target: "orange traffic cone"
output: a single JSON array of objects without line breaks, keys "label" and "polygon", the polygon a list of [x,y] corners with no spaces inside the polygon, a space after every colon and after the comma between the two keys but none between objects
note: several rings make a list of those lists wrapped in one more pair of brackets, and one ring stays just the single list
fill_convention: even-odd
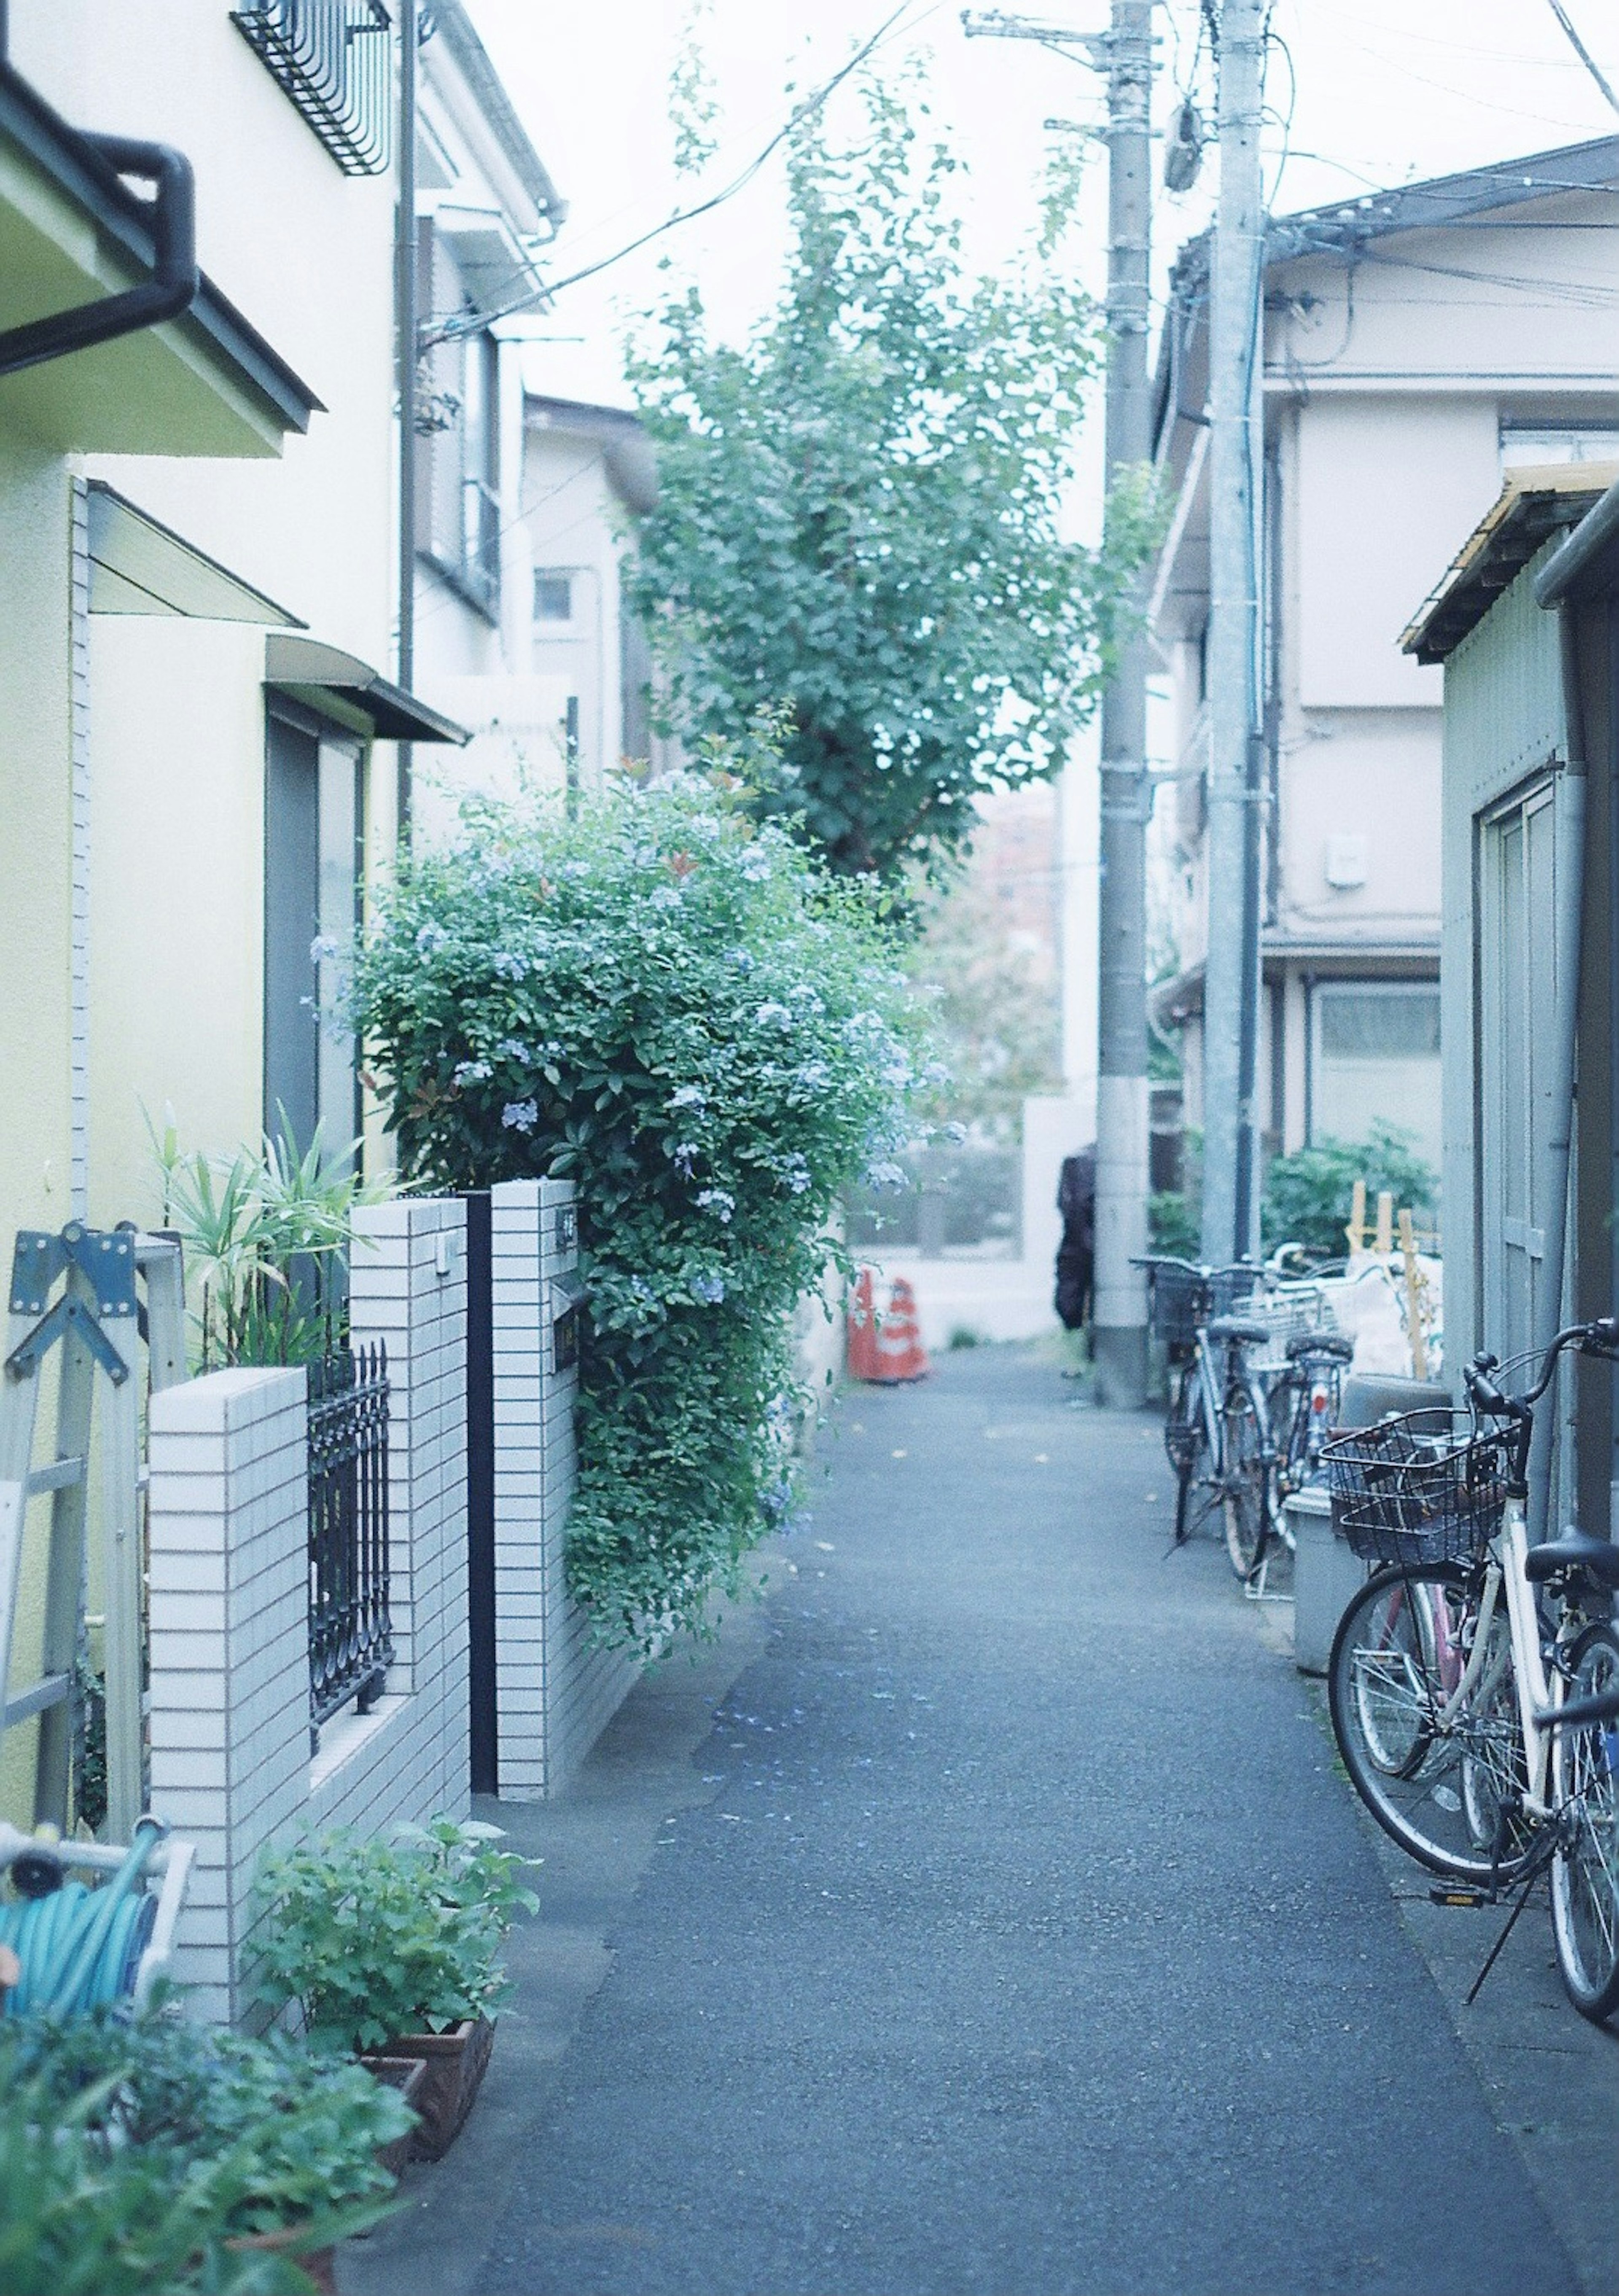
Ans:
[{"label": "orange traffic cone", "polygon": [[912,1287],[906,1279],[895,1278],[893,1283],[888,1308],[879,1328],[876,1343],[877,1366],[871,1376],[879,1383],[897,1383],[915,1381],[928,1375],[930,1366],[921,1343],[916,1304]]},{"label": "orange traffic cone", "polygon": [[870,1382],[879,1378],[873,1272],[868,1266],[859,1269],[847,1316],[846,1365],[848,1377]]}]

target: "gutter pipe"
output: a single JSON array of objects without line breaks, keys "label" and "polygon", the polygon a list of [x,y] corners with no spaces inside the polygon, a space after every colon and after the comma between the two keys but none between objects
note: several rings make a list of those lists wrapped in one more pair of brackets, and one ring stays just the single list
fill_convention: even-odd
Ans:
[{"label": "gutter pipe", "polygon": [[172,146],[79,130],[80,140],[118,176],[151,183],[154,188],[151,221],[155,259],[151,279],[137,287],[0,332],[0,376],[13,373],[174,319],[191,308],[201,284],[195,253],[194,181],[190,161]]},{"label": "gutter pipe", "polygon": [[[12,373],[178,317],[194,302],[201,283],[196,258],[194,179],[188,159],[170,146],[119,136],[78,131],[80,141],[117,176],[151,183],[154,190],[151,222],[155,261],[151,279],[140,286],[0,332],[0,376]],[[0,73],[12,74],[9,51],[9,0],[0,0]]]}]

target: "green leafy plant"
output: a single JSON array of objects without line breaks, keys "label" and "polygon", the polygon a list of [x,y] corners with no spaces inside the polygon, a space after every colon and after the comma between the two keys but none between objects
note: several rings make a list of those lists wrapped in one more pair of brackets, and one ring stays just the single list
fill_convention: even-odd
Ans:
[{"label": "green leafy plant", "polygon": [[387,2202],[395,2180],[378,2161],[379,2150],[410,2131],[414,2117],[397,2095],[363,2067],[337,2057],[315,2054],[282,2033],[259,2039],[226,2030],[201,2029],[164,2010],[134,2017],[113,2009],[71,2021],[23,2020],[4,2030],[0,2062],[10,2075],[48,2086],[55,2111],[91,2097],[86,2124],[127,2144],[162,2152],[177,2177],[192,2177],[200,2165],[231,2161],[234,2180],[224,2223],[232,2234],[262,2233]]},{"label": "green leafy plant", "polygon": [[200,1365],[285,1365],[312,1361],[331,1347],[355,1208],[387,1198],[388,1184],[361,1179],[356,1144],[336,1159],[323,1152],[318,1143],[300,1153],[286,1128],[256,1150],[242,1144],[229,1157],[182,1149],[172,1116],[160,1130],[147,1122],[162,1184],[163,1225],[182,1239],[189,1284],[198,1295],[194,1316]]},{"label": "green leafy plant", "polygon": [[1158,530],[1152,475],[1132,471],[1116,485],[1101,554],[1067,540],[1059,519],[1101,340],[1096,309],[1054,254],[1074,187],[1060,188],[1040,250],[996,279],[972,277],[963,265],[956,160],[898,91],[865,78],[849,144],[836,149],[821,109],[800,116],[789,147],[787,273],[775,312],[741,348],[715,339],[696,287],[668,300],[630,371],[658,457],[658,502],[640,528],[633,590],[663,665],[661,690],[686,738],[733,732],[761,703],[790,703],[791,732],[759,807],[797,820],[838,870],[896,875],[908,857],[928,863],[970,835],[977,791],[1050,773],[1098,693],[1122,594]]},{"label": "green leafy plant", "polygon": [[348,2050],[379,2050],[401,2033],[447,2030],[464,2021],[493,2013],[510,1989],[500,1962],[501,1943],[518,1909],[536,1910],[537,1900],[519,1877],[527,1860],[496,1848],[499,1829],[444,1819],[384,1841],[334,1830],[301,1847],[265,1856],[256,1885],[265,1916],[255,1934],[258,1999],[275,2013],[298,2004],[312,2040]]},{"label": "green leafy plant", "polygon": [[1414,1147],[1412,1135],[1381,1121],[1372,1126],[1363,1142],[1348,1144],[1328,1138],[1291,1154],[1273,1160],[1267,1173],[1262,1206],[1262,1227],[1268,1250],[1291,1240],[1315,1258],[1341,1259],[1345,1250],[1345,1234],[1356,1178],[1365,1180],[1370,1210],[1380,1191],[1392,1192],[1396,1207],[1410,1207],[1422,1226],[1433,1223],[1440,1193],[1437,1174]]},{"label": "green leafy plant", "polygon": [[[0,2080],[0,2285],[12,2296],[147,2296],[159,2290],[180,2296],[309,2296],[313,2284],[288,2253],[232,2251],[231,2228],[250,2180],[249,2149],[237,2144],[211,2158],[187,2159],[166,2144],[134,2145],[111,2133],[117,2079],[110,2076],[71,2094],[46,2066],[37,2065]],[[331,2233],[313,2229],[308,2246],[323,2244]]]},{"label": "green leafy plant", "polygon": [[355,969],[361,1019],[379,1061],[405,1168],[454,1188],[544,1175],[578,1182],[581,1268],[590,1296],[580,1357],[579,1471],[568,1532],[567,1572],[601,1637],[651,1651],[675,1628],[701,1630],[710,1591],[736,1585],[746,1553],[790,1502],[793,1309],[822,1279],[839,1191],[863,1174],[894,1183],[920,1054],[920,1016],[895,964],[900,943],[876,887],[830,876],[778,824],[755,832],[746,793],[776,754],[765,724],[738,750],[709,745],[710,772],[617,791],[571,816],[556,804],[472,805],[455,849],[419,854],[403,873]]}]

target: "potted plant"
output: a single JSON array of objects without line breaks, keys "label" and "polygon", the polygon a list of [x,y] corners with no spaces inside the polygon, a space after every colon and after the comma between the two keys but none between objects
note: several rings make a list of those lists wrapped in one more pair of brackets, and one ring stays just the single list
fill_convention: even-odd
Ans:
[{"label": "potted plant", "polygon": [[[172,2014],[103,2012],[68,2021],[33,2017],[0,2025],[0,2092],[26,2100],[30,2126],[61,2132],[65,2150],[37,2206],[0,2214],[0,2284],[9,2289],[193,2287],[193,2266],[209,2285],[249,2291],[331,2289],[333,2241],[374,2222],[388,2205],[395,2177],[384,2156],[408,2136],[414,2118],[397,2089],[380,2086],[357,2064],[314,2054],[282,2034],[264,2040],[196,2027]],[[105,2256],[95,2266],[112,2276],[62,2280],[59,2248],[76,2240],[78,2220],[94,2257],[94,2228],[102,2218],[120,2266],[127,2251],[151,2276],[126,2282]],[[0,2128],[0,2152],[29,2152],[28,2128]]]},{"label": "potted plant", "polygon": [[350,2052],[374,2068],[388,2059],[415,2059],[427,2068],[414,2103],[421,2121],[412,2143],[413,2158],[437,2159],[454,2141],[471,2108],[493,2048],[495,2013],[510,1988],[500,1959],[501,1945],[518,1909],[537,1910],[537,1899],[518,1877],[528,1861],[495,1846],[503,1838],[497,1828],[441,1818],[424,1827],[401,1828],[391,1841],[365,1839],[339,1829],[294,1849],[266,1856],[258,1886],[266,1915],[258,1931],[258,1998],[277,2013],[296,2003],[311,2040]]}]

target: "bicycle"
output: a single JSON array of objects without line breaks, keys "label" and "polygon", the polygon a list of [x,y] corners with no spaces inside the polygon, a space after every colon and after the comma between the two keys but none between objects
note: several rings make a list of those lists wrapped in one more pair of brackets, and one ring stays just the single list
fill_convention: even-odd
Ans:
[{"label": "bicycle", "polygon": [[1484,1353],[1463,1372],[1469,1408],[1413,1413],[1337,1439],[1323,1449],[1336,1521],[1358,1554],[1379,1565],[1340,1620],[1329,1663],[1329,1694],[1334,1734],[1352,1784],[1383,1831],[1432,1872],[1467,1887],[1436,1893],[1451,1903],[1495,1902],[1505,1886],[1523,1892],[1494,1951],[1499,1952],[1540,1874],[1549,1871],[1552,1923],[1564,1987],[1581,2013],[1600,2021],[1619,2007],[1619,1734],[1601,1706],[1619,1687],[1619,1637],[1611,1617],[1619,1582],[1619,1546],[1573,1529],[1531,1548],[1526,1529],[1527,1470],[1535,1413],[1565,1350],[1619,1361],[1619,1322],[1607,1318],[1561,1331],[1543,1355],[1535,1384],[1520,1397],[1506,1396],[1492,1376],[1503,1367]]},{"label": "bicycle", "polygon": [[[1183,1546],[1217,1505],[1231,1500],[1244,1517],[1265,1503],[1263,1479],[1268,1428],[1263,1395],[1246,1374],[1245,1349],[1269,1337],[1269,1326],[1245,1321],[1232,1311],[1250,1299],[1263,1272],[1247,1262],[1223,1268],[1201,1267],[1177,1259],[1154,1258],[1136,1262],[1149,1272],[1150,1327],[1165,1347],[1173,1382],[1163,1438],[1176,1486],[1173,1545]],[[1191,1513],[1194,1488],[1209,1494],[1195,1521]]]}]

